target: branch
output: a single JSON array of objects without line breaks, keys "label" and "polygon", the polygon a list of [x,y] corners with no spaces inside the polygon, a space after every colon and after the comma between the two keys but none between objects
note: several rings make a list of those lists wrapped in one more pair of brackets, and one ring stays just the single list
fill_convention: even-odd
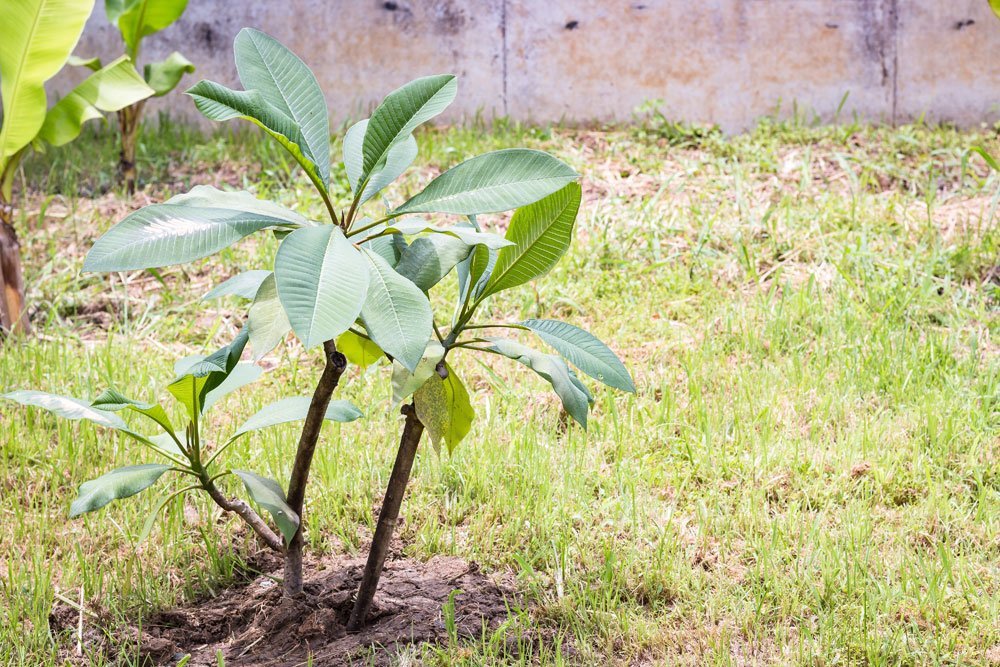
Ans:
[{"label": "branch", "polygon": [[226,498],[213,483],[210,481],[204,484],[204,488],[216,504],[226,511],[235,513],[248,524],[259,537],[272,549],[279,552],[284,552],[284,545],[281,539],[266,523],[246,502],[236,499],[231,500]]}]

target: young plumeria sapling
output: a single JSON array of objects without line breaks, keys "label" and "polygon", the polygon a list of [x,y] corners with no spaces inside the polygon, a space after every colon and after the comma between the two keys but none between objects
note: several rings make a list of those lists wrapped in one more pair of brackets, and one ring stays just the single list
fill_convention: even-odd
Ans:
[{"label": "young plumeria sapling", "polygon": [[[70,510],[71,518],[100,509],[112,501],[132,496],[154,485],[168,472],[178,473],[183,483],[158,500],[139,534],[138,543],[145,540],[161,510],[171,501],[190,491],[204,490],[219,507],[240,517],[268,547],[282,553],[299,528],[298,514],[287,504],[282,487],[273,480],[249,471],[228,469],[220,465],[218,458],[244,435],[270,426],[305,419],[310,401],[308,397],[285,398],[263,408],[247,420],[225,440],[212,443],[205,437],[204,426],[207,411],[228,394],[256,380],[262,373],[260,366],[239,361],[248,340],[244,327],[231,343],[208,356],[196,355],[179,360],[175,366],[176,377],[167,387],[175,402],[183,408],[186,425],[183,430],[175,429],[166,409],[159,404],[134,400],[113,389],[108,389],[91,402],[37,391],[15,391],[1,396],[27,406],[42,408],[64,418],[89,421],[119,431],[136,440],[157,456],[163,462],[135,464],[116,469],[81,485]],[[243,500],[227,497],[217,483],[230,474],[242,480],[251,499],[270,513],[278,529],[278,534]],[[332,401],[327,407],[323,419],[349,423],[359,418],[362,413],[348,401]],[[161,428],[156,435],[143,435],[115,413],[130,411],[143,415]]]},{"label": "young plumeria sapling", "polygon": [[[234,42],[236,66],[244,91],[203,80],[188,91],[200,111],[210,119],[224,121],[238,118],[251,121],[286,149],[303,169],[323,203],[328,219],[322,222],[245,192],[227,192],[204,186],[130,214],[97,241],[85,260],[84,271],[112,272],[156,268],[205,258],[256,232],[269,231],[280,240],[271,270],[263,269],[240,274],[213,290],[212,296],[231,294],[253,298],[248,313],[248,337],[256,359],[268,353],[292,330],[308,350],[322,345],[325,363],[307,411],[287,486],[287,504],[301,522],[286,551],[283,590],[288,595],[302,594],[303,509],[308,476],[326,408],[348,362],[336,343],[371,343],[409,372],[416,372],[435,329],[430,306],[423,288],[392,266],[405,245],[402,233],[390,232],[386,223],[407,224],[402,216],[433,212],[467,215],[506,210],[536,202],[573,182],[578,175],[561,161],[541,151],[521,149],[500,150],[469,159],[440,175],[401,205],[372,220],[361,216],[364,205],[398,177],[417,156],[413,130],[443,111],[457,95],[456,77],[444,74],[417,79],[388,95],[368,120],[355,125],[345,136],[345,167],[352,197],[348,205],[337,207],[331,186],[329,117],[323,94],[311,70],[287,48],[259,30],[243,29]],[[423,236],[413,241],[407,262],[423,277],[443,276],[479,246],[493,252],[511,242],[467,226],[439,227],[423,224]]]}]

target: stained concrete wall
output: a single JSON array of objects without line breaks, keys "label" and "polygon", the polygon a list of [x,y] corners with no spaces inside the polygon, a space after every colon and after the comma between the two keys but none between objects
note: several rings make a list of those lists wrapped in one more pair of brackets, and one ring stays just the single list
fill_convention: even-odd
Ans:
[{"label": "stained concrete wall", "polygon": [[[456,119],[479,113],[540,122],[630,120],[636,107],[649,99],[663,99],[663,110],[675,119],[720,124],[731,131],[746,128],[761,116],[793,107],[831,119],[847,93],[841,117],[856,115],[875,121],[900,122],[921,116],[968,125],[999,117],[1000,69],[992,55],[1000,52],[1000,21],[991,14],[986,0],[261,0],[249,4],[223,0],[192,0],[179,23],[145,41],[143,59],[160,59],[176,48],[200,67],[188,85],[203,77],[238,87],[230,45],[242,26],[258,27],[287,44],[313,68],[328,99],[334,120],[360,117],[387,92],[417,76],[448,71],[460,76],[460,94],[448,117]],[[76,53],[112,57],[122,49],[116,32],[106,22],[100,0]],[[153,105],[181,115],[197,115],[187,97],[175,93]],[[61,74],[56,87],[64,91],[80,75]]]}]

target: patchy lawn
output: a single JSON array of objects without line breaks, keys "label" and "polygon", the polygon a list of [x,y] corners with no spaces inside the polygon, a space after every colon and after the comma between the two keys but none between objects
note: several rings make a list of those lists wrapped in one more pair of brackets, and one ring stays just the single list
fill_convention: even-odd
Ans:
[{"label": "patchy lawn", "polygon": [[[426,447],[419,455],[398,530],[403,555],[423,562],[437,555],[465,559],[514,590],[507,622],[444,643],[397,649],[401,663],[681,664],[900,665],[1000,664],[1000,235],[996,218],[1000,180],[964,150],[978,143],[997,151],[995,132],[963,133],[946,128],[811,127],[765,120],[754,132],[732,138],[660,120],[630,130],[535,129],[500,123],[492,136],[478,126],[422,132],[419,166],[388,195],[396,202],[417,183],[468,155],[514,144],[545,148],[566,160],[585,176],[577,242],[556,269],[536,285],[495,299],[497,319],[564,316],[609,342],[633,371],[639,393],[629,397],[599,389],[590,432],[566,426],[541,381],[512,363],[482,364],[455,354],[479,415],[472,433],[451,458]],[[319,216],[323,206],[285,156],[250,134],[208,136],[166,121],[143,140],[140,169],[153,183],[129,203],[113,191],[113,137],[88,130],[82,141],[26,164],[23,181],[33,185],[19,219],[36,336],[0,350],[0,392],[26,387],[91,398],[110,385],[142,399],[162,395],[176,357],[215,348],[241,326],[241,303],[199,301],[209,287],[272,256],[275,244],[261,236],[207,261],[155,274],[80,275],[81,260],[95,237],[130,209],[201,183],[247,188]],[[77,485],[135,457],[138,446],[120,437],[3,402],[0,418],[0,662],[13,665],[104,664],[101,648],[122,642],[120,661],[129,665],[132,637],[122,630],[157,612],[255,577],[261,558],[253,537],[197,494],[170,506],[146,543],[135,540],[158,495],[148,492],[71,523],[66,516]],[[388,370],[383,366],[363,374],[352,368],[342,391],[368,414],[362,423],[327,426],[314,464],[308,512],[310,553],[327,558],[363,554],[395,450],[398,415],[389,411]],[[233,395],[215,418],[231,425],[280,396],[309,393],[321,360],[291,341],[262,363],[270,370],[253,390]],[[291,425],[248,438],[232,450],[232,463],[286,480],[296,429]]]}]

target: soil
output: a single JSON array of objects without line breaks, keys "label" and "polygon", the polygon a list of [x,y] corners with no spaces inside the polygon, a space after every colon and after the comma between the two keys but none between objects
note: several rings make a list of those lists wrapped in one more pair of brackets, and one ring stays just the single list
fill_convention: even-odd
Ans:
[{"label": "soil", "polygon": [[[283,599],[280,585],[266,575],[233,587],[214,597],[183,607],[156,613],[128,631],[138,644],[143,665],[174,665],[187,654],[192,655],[187,667],[218,665],[217,652],[222,651],[226,664],[242,667],[272,667],[298,665],[395,665],[408,646],[428,642],[446,645],[450,639],[444,609],[454,591],[454,631],[458,638],[481,637],[484,628],[495,628],[508,618],[507,604],[514,601],[513,589],[506,583],[494,580],[481,572],[476,564],[458,558],[438,556],[426,562],[409,559],[387,561],[366,627],[357,632],[347,632],[346,625],[365,559],[340,557],[304,564],[308,574],[302,599]],[[269,562],[272,577],[281,577],[280,562]]]}]

